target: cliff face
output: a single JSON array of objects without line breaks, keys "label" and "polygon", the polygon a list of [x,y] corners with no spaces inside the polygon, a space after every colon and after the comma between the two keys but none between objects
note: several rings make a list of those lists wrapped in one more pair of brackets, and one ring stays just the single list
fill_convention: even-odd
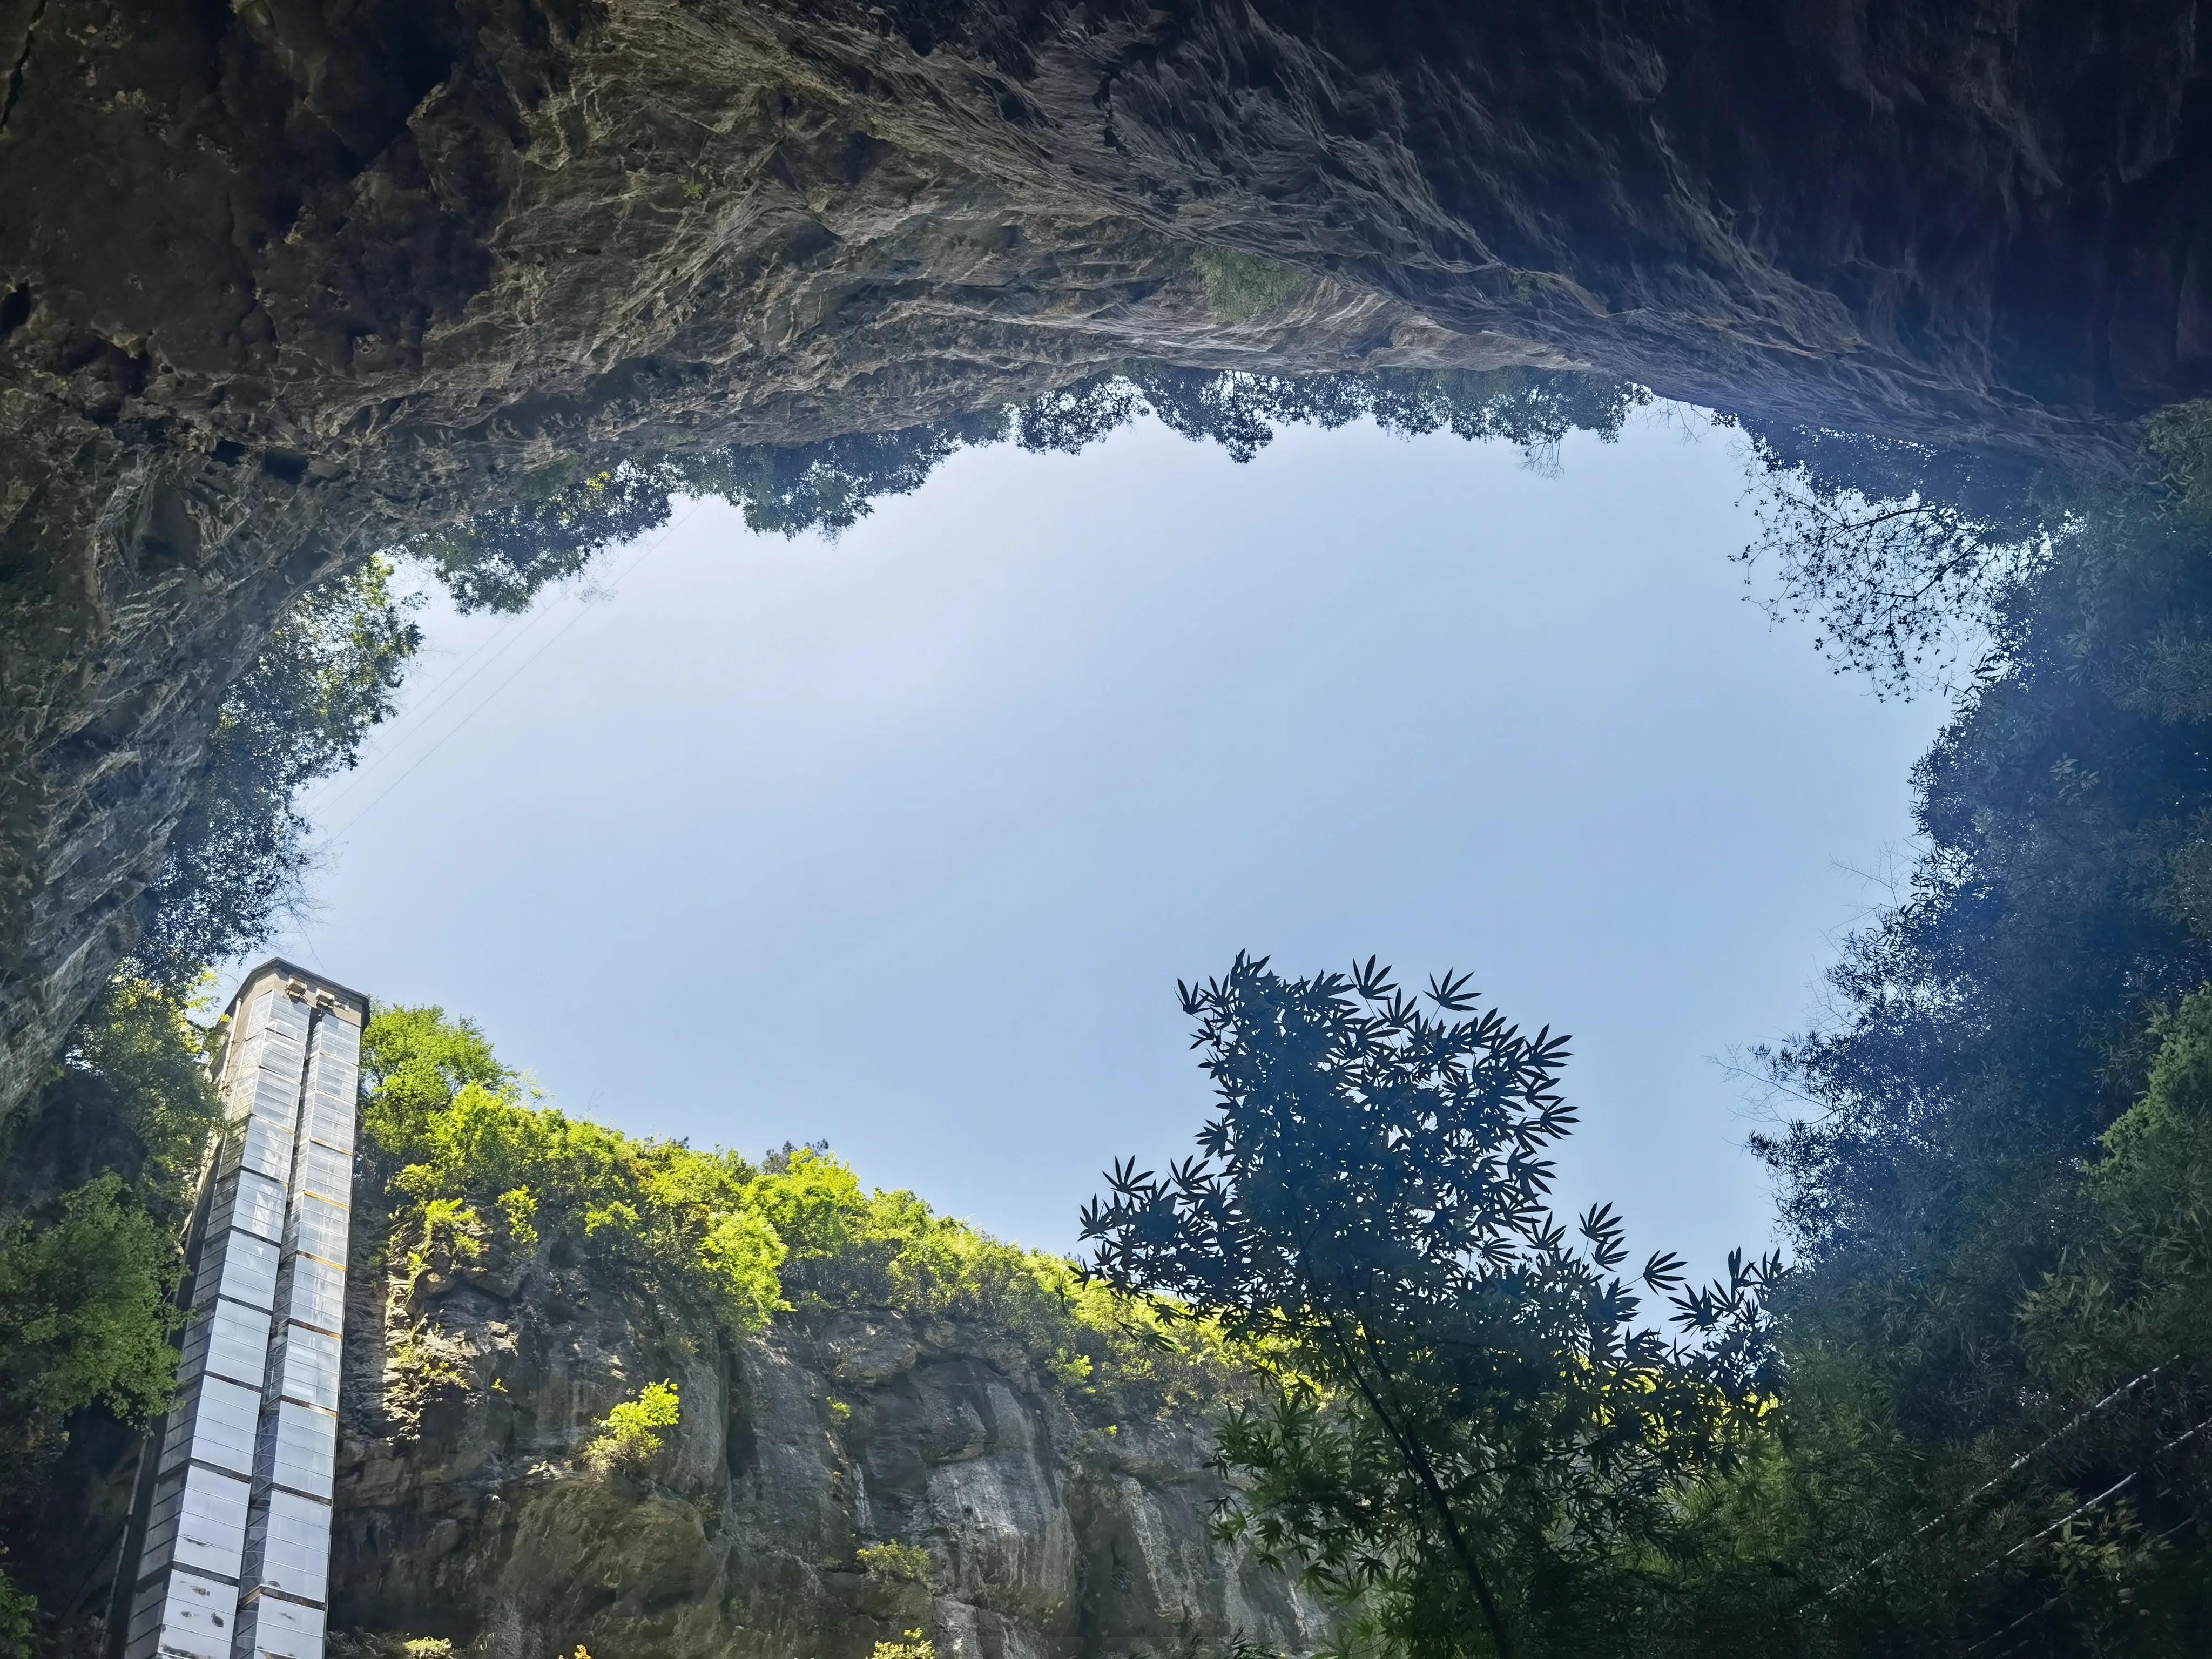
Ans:
[{"label": "cliff face", "polygon": [[[685,443],[789,441],[905,425],[1039,391],[1135,354],[1195,367],[1589,366],[1722,408],[2063,457],[2106,454],[2136,413],[2212,386],[2212,147],[2192,0],[1575,0],[1516,8],[1310,0],[0,0],[0,1109],[18,1098],[131,935],[224,687],[301,586],[372,547],[483,505],[548,459]],[[1265,255],[1310,275],[1304,295],[1244,322],[1209,313],[1189,260],[1205,245]]]},{"label": "cliff face", "polygon": [[[745,1655],[775,1659],[867,1659],[876,1644],[924,1629],[946,1659],[1076,1659],[1077,1656],[1221,1654],[1244,1638],[1291,1653],[1313,1651],[1328,1632],[1322,1610],[1285,1581],[1211,1540],[1203,1431],[1060,1387],[1004,1335],[966,1321],[920,1326],[896,1315],[786,1319],[766,1336],[732,1348],[702,1334],[702,1324],[583,1268],[535,1268],[520,1279],[434,1279],[399,1294],[363,1264],[350,1316],[343,1400],[331,1622],[343,1651],[396,1656],[404,1638],[441,1638],[477,1659],[537,1659],[585,1644],[598,1659]],[[678,1388],[683,1419],[642,1473],[593,1474],[575,1461],[593,1419],[645,1383],[667,1378]],[[923,1578],[866,1571],[855,1552],[890,1541],[927,1553]]]}]

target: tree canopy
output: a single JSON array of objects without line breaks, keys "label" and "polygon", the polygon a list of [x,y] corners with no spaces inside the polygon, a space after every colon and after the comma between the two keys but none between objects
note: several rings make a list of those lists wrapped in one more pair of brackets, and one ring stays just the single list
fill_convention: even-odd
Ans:
[{"label": "tree canopy", "polygon": [[[1304,1565],[1312,1580],[1346,1601],[1365,1599],[1388,1636],[1414,1656],[1628,1651],[1692,1485],[1731,1469],[1759,1429],[1768,1386],[1759,1293],[1777,1264],[1735,1261],[1727,1284],[1684,1290],[1681,1261],[1659,1252],[1627,1279],[1626,1227],[1608,1205],[1592,1207],[1571,1228],[1550,1210],[1551,1149],[1575,1122],[1557,1087],[1567,1042],[1546,1030],[1529,1036],[1478,1004],[1464,977],[1445,974],[1412,996],[1372,959],[1350,972],[1290,979],[1245,955],[1222,977],[1182,992],[1218,1109],[1197,1132],[1198,1152],[1158,1175],[1125,1161],[1082,1218],[1098,1276],[1121,1293],[1156,1295],[1276,1356],[1282,1383],[1268,1409],[1230,1416],[1219,1458],[1239,1485],[1224,1529]],[[1638,1286],[1671,1297],[1674,1322],[1692,1338],[1668,1341],[1646,1321]]]},{"label": "tree canopy", "polygon": [[282,618],[252,667],[228,691],[186,812],[168,842],[165,861],[146,901],[147,917],[134,950],[134,969],[173,987],[185,984],[210,964],[228,960],[264,942],[277,920],[299,900],[312,859],[307,823],[295,808],[296,795],[307,784],[354,765],[369,731],[391,714],[397,687],[422,638],[394,588],[390,561],[373,557],[360,569],[312,589]]},{"label": "tree canopy", "polygon": [[1609,441],[1648,394],[1629,384],[1574,374],[1528,371],[1383,371],[1298,377],[1243,373],[1205,373],[1134,363],[1016,404],[884,433],[843,435],[812,444],[750,446],[607,457],[602,464],[553,463],[520,479],[508,501],[410,543],[406,550],[438,576],[464,611],[519,611],[547,584],[577,575],[599,552],[667,524],[677,496],[718,496],[740,509],[750,530],[793,536],[812,530],[835,534],[858,524],[878,500],[917,490],[943,461],[965,449],[1010,442],[1033,452],[1076,453],[1147,413],[1187,440],[1218,443],[1237,462],[1250,461],[1285,425],[1309,424],[1333,429],[1364,416],[1404,437],[1448,430],[1466,440],[1509,441],[1541,460],[1572,430],[1587,430]]}]

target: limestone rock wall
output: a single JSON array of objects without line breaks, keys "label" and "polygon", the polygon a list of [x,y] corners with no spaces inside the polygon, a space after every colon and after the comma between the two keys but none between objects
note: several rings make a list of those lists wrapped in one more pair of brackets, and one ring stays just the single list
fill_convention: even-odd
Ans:
[{"label": "limestone rock wall", "polygon": [[[1060,1389],[1015,1346],[976,1324],[852,1316],[782,1322],[767,1336],[729,1349],[651,1297],[573,1268],[533,1270],[524,1284],[447,1283],[391,1307],[378,1274],[357,1273],[343,1387],[331,1620],[345,1652],[394,1655],[402,1638],[442,1638],[474,1659],[538,1659],[586,1644],[596,1659],[758,1656],[760,1659],[867,1659],[876,1644],[924,1629],[945,1659],[1103,1659],[1109,1656],[1225,1655],[1240,1638],[1291,1654],[1314,1651],[1330,1631],[1325,1612],[1284,1578],[1212,1541],[1203,1427],[1192,1419],[1162,1421]],[[591,1474],[574,1459],[592,1421],[617,1400],[664,1376],[678,1387],[683,1421],[644,1475]],[[927,1552],[927,1582],[868,1573],[855,1552],[889,1540]]]}]

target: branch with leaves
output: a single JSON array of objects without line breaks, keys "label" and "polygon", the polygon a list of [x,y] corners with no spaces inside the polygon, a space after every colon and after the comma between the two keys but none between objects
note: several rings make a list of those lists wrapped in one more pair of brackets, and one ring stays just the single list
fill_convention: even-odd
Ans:
[{"label": "branch with leaves", "polygon": [[[1190,1156],[1158,1173],[1121,1160],[1081,1218],[1093,1273],[1122,1293],[1157,1296],[1280,1358],[1275,1401],[1224,1423],[1218,1461],[1237,1491],[1220,1523],[1273,1559],[1298,1560],[1322,1590],[1384,1608],[1392,1635],[1416,1656],[1602,1650],[1625,1645],[1686,1486],[1726,1468],[1758,1427],[1771,1393],[1763,1297],[1781,1264],[1734,1256],[1727,1280],[1686,1289],[1680,1258],[1655,1252],[1632,1284],[1616,1272],[1630,1260],[1624,1222],[1608,1204],[1594,1206],[1569,1227],[1551,1209],[1552,1150],[1577,1121],[1558,1090],[1568,1042],[1546,1029],[1529,1035],[1478,1003],[1466,975],[1432,977],[1423,997],[1403,991],[1373,958],[1346,973],[1291,980],[1242,955],[1224,977],[1178,988],[1218,1103]],[[1669,1339],[1644,1319],[1645,1293],[1668,1297],[1678,1334]]]}]

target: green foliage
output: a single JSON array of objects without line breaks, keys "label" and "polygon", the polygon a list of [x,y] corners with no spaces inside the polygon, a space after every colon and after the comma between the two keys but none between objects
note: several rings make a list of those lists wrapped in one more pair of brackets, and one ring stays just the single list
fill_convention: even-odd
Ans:
[{"label": "green foliage", "polygon": [[[785,1148],[757,1167],[736,1155],[631,1138],[544,1106],[498,1060],[478,1028],[434,1008],[380,1008],[363,1034],[364,1139],[399,1200],[389,1243],[401,1304],[469,1273],[505,1273],[530,1261],[589,1256],[675,1298],[704,1305],[732,1334],[760,1329],[787,1305],[811,1311],[860,1309],[975,1319],[1006,1334],[1078,1404],[1110,1395],[1123,1405],[1163,1413],[1220,1398],[1237,1376],[1217,1330],[1116,1295],[1063,1259],[1008,1245],[931,1209],[910,1193],[865,1190],[853,1170],[818,1148]],[[459,1382],[426,1360],[422,1389]],[[417,1345],[434,1358],[434,1337],[425,1330]]]},{"label": "green foliage", "polygon": [[2062,1397],[2081,1397],[2109,1389],[2123,1372],[2143,1372],[2181,1357],[2212,1356],[2212,987],[2195,993],[2154,1025],[2161,1040],[2144,1098],[2120,1117],[2101,1139],[2105,1155],[2086,1175],[2084,1222],[2057,1269],[2027,1300],[2023,1311],[2027,1344],[2039,1369]]},{"label": "green foliage", "polygon": [[864,1571],[871,1577],[900,1582],[908,1582],[927,1586],[930,1576],[930,1561],[926,1551],[918,1547],[891,1540],[879,1544],[863,1547],[856,1551],[856,1559]]},{"label": "green foliage", "polygon": [[[440,1396],[468,1391],[473,1385],[470,1367],[471,1356],[466,1343],[439,1328],[433,1321],[422,1320],[413,1323],[389,1337],[386,1351],[386,1386],[384,1402],[393,1418],[411,1430],[419,1431],[425,1411]],[[404,1283],[406,1291],[412,1291],[417,1276],[410,1273]],[[504,1391],[495,1379],[494,1391]]]},{"label": "green foliage", "polygon": [[[1984,592],[1990,650],[1955,719],[1917,773],[1924,851],[1901,901],[1845,949],[1831,1023],[1764,1056],[1782,1097],[1812,1109],[1755,1141],[1776,1169],[1802,1263],[1777,1301],[1788,1400],[1779,1464],[1713,1516],[1717,1547],[1694,1592],[1704,1633],[1732,1627],[1744,1652],[1784,1642],[1844,1654],[2002,1648],[2186,1654],[2212,1613],[2195,1509],[2207,1472],[2194,1426],[2212,1413],[2199,1211],[2203,1201],[2212,872],[2212,512],[2205,485],[2212,410],[2190,406],[2154,420],[2143,471],[2073,486],[2058,518],[2030,500],[2010,520],[2046,524],[2050,544]],[[2008,508],[1984,501],[1975,514],[2003,523]]]},{"label": "green foliage", "polygon": [[459,525],[414,539],[406,550],[443,580],[461,611],[514,613],[523,610],[544,585],[576,574],[605,545],[634,539],[666,523],[670,515],[668,481],[659,468],[617,465],[580,477],[572,463],[539,469],[519,481],[511,503],[478,514]]},{"label": "green foliage", "polygon": [[936,1649],[921,1629],[911,1629],[903,1632],[905,1640],[896,1643],[879,1641],[873,1647],[872,1659],[936,1659]]},{"label": "green foliage", "polygon": [[471,1085],[495,1093],[510,1091],[516,1079],[497,1060],[480,1028],[467,1019],[448,1020],[440,1007],[380,1007],[362,1035],[362,1063],[365,1096],[362,1127],[369,1138],[387,1148],[410,1145],[428,1133],[435,1117],[447,1110],[457,1095]]},{"label": "green foliage", "polygon": [[1201,279],[1208,312],[1216,320],[1232,324],[1247,322],[1285,307],[1307,293],[1313,286],[1312,277],[1301,270],[1261,257],[1225,248],[1206,247],[1197,251],[1193,260]]},{"label": "green foliage", "polygon": [[[77,1026],[63,1060],[27,1109],[8,1124],[0,1160],[0,1511],[21,1583],[39,1589],[80,1583],[82,1564],[73,1553],[106,1547],[74,1526],[69,1485],[100,1478],[97,1449],[121,1438],[100,1418],[142,1430],[167,1407],[178,1359],[171,1341],[179,1322],[172,1299],[183,1264],[176,1243],[217,1109],[204,1069],[209,1035],[193,1020],[192,994],[126,975],[113,980]],[[0,1656],[45,1650],[33,1596],[0,1574]]]},{"label": "green foliage", "polygon": [[60,1452],[74,1415],[96,1407],[135,1426],[167,1409],[177,1357],[168,1340],[178,1322],[170,1301],[182,1266],[175,1242],[216,1107],[204,1071],[207,1036],[192,1020],[187,995],[124,975],[112,981],[76,1029],[66,1058],[23,1117],[9,1126],[8,1156],[0,1168],[0,1495],[20,1490]]},{"label": "green foliage", "polygon": [[659,1455],[665,1444],[661,1431],[677,1427],[681,1419],[678,1393],[671,1380],[646,1385],[635,1399],[617,1403],[599,1423],[599,1432],[585,1445],[578,1456],[586,1466],[599,1473],[641,1468]]},{"label": "green foliage", "polygon": [[[410,544],[406,550],[447,585],[462,611],[519,611],[547,584],[578,575],[598,552],[667,524],[675,496],[720,497],[738,508],[754,532],[839,533],[867,515],[874,501],[916,490],[940,463],[964,449],[1012,441],[1032,452],[1075,453],[1148,412],[1185,438],[1220,443],[1237,461],[1250,460],[1284,424],[1337,427],[1364,417],[1403,437],[1448,430],[1465,439],[1510,441],[1542,461],[1570,431],[1584,428],[1609,440],[1649,395],[1636,386],[1583,375],[1522,370],[1377,373],[1302,377],[1186,371],[1138,363],[1016,404],[890,432],[844,435],[811,445],[738,447],[617,459],[587,471],[571,463],[543,468],[515,482],[508,502]],[[1235,306],[1302,289],[1308,279],[1253,260],[1209,280]]]},{"label": "green foliage", "polygon": [[134,953],[138,972],[167,986],[188,985],[208,963],[236,957],[266,938],[278,916],[296,902],[310,859],[305,820],[294,810],[294,796],[306,785],[354,764],[369,729],[392,713],[393,692],[422,636],[392,589],[392,567],[380,557],[308,592],[280,621],[254,665],[228,691],[189,806],[169,841],[162,869],[147,897],[148,915]]},{"label": "green foliage", "polygon": [[[140,1203],[158,1218],[180,1222],[220,1108],[207,1072],[211,1046],[210,1033],[193,1018],[206,1012],[204,975],[181,991],[125,974],[113,978],[76,1030],[64,1063],[66,1075],[108,1096],[123,1126],[140,1152],[133,1184]],[[68,1109],[82,1112],[87,1103],[80,1097]]]},{"label": "green foliage", "polygon": [[0,1129],[0,1217],[36,1207],[104,1170],[117,1172],[127,1181],[136,1202],[164,1225],[180,1229],[218,1106],[205,1070],[210,1035],[193,1017],[206,1011],[197,986],[171,989],[125,973],[112,979],[76,1028],[61,1063],[26,1109]]},{"label": "green foliage", "polygon": [[0,1659],[33,1659],[40,1650],[40,1611],[35,1598],[15,1587],[4,1572],[0,1572]]},{"label": "green foliage", "polygon": [[112,1171],[66,1194],[46,1213],[0,1227],[0,1425],[12,1467],[54,1449],[71,1413],[99,1401],[126,1423],[145,1423],[167,1409],[177,1358],[165,1339],[174,1322],[170,1304],[179,1267],[173,1238],[133,1201],[122,1178]]},{"label": "green foliage", "polygon": [[1735,557],[1747,567],[1765,565],[1777,583],[1769,613],[1812,623],[1814,648],[1830,658],[1838,672],[1863,673],[1883,696],[1949,683],[1978,654],[2002,593],[2037,570],[2075,524],[2069,490],[2030,467],[1863,434],[1745,422],[1752,435],[1756,535]]},{"label": "green foliage", "polygon": [[[1652,1556],[1674,1545],[1686,1496],[1699,1480],[1727,1472],[1758,1431],[1766,1403],[1758,1291],[1775,1264],[1735,1267],[1729,1285],[1675,1293],[1676,1322],[1700,1334],[1695,1346],[1668,1345],[1639,1320],[1640,1299],[1614,1272],[1628,1259],[1622,1223],[1604,1206],[1581,1217],[1577,1247],[1545,1202],[1552,1164],[1541,1155],[1574,1121],[1555,1088],[1565,1040],[1521,1034],[1496,1012],[1478,1013],[1462,978],[1431,981],[1431,1018],[1370,961],[1351,975],[1289,980],[1242,956],[1226,976],[1183,994],[1219,1109],[1198,1133],[1199,1154],[1158,1176],[1125,1162],[1082,1218],[1102,1279],[1123,1295],[1164,1297],[1276,1357],[1280,1387],[1264,1408],[1229,1413],[1218,1459],[1236,1484],[1224,1527],[1272,1559],[1304,1562],[1310,1579],[1340,1600],[1363,1601],[1408,1654],[1628,1651],[1643,1624]],[[1680,1285],[1680,1263],[1656,1254],[1640,1277],[1656,1292]]]},{"label": "green foliage", "polygon": [[956,1219],[938,1215],[908,1191],[864,1192],[850,1169],[815,1149],[800,1147],[772,1157],[755,1184],[756,1200],[789,1247],[783,1275],[786,1295],[805,1309],[878,1309],[921,1316],[964,1316],[994,1327],[1012,1335],[1073,1401],[1113,1398],[1163,1415],[1234,1393],[1237,1367],[1214,1324],[1174,1317],[1149,1298],[1125,1297],[1062,1258],[1004,1243]]},{"label": "green foliage", "polygon": [[394,1225],[393,1250],[410,1290],[427,1275],[552,1252],[584,1252],[624,1267],[676,1294],[699,1297],[732,1333],[761,1328],[780,1304],[781,1241],[747,1203],[754,1170],[734,1154],[699,1152],[681,1143],[638,1140],[538,1103],[494,1057],[480,1030],[434,1008],[378,1010],[364,1035],[365,1137],[385,1163],[394,1192],[410,1202]]}]

